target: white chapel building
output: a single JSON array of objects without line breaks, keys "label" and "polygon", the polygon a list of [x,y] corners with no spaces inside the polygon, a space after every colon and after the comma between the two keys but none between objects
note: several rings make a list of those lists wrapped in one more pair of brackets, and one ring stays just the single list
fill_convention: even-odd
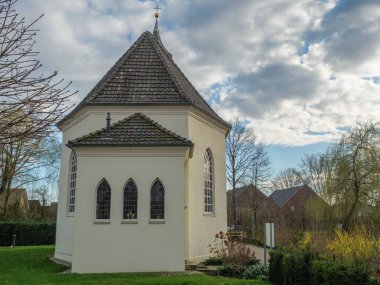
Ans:
[{"label": "white chapel building", "polygon": [[214,112],[181,71],[161,42],[157,22],[153,32],[144,32],[96,85],[77,107],[58,124],[63,136],[55,258],[72,263],[72,272],[83,273],[108,272],[140,272],[185,271],[185,262],[205,258],[209,253],[207,246],[212,242],[216,233],[227,228],[226,195],[225,137],[231,127]]}]

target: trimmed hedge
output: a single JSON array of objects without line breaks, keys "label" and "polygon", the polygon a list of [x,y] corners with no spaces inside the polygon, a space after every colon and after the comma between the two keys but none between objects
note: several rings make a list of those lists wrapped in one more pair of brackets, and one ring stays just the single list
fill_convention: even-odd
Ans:
[{"label": "trimmed hedge", "polygon": [[377,280],[371,276],[371,272],[366,268],[359,266],[335,261],[319,259],[314,255],[308,252],[287,252],[279,250],[271,251],[271,257],[269,263],[269,280],[275,285],[361,285],[377,285],[379,284]]},{"label": "trimmed hedge", "polygon": [[312,265],[310,277],[310,285],[330,285],[340,284],[355,285],[359,284],[366,285],[377,285],[378,283],[376,279],[371,277],[371,272],[368,271],[368,269],[358,266],[356,266],[324,260],[315,260]]},{"label": "trimmed hedge", "polygon": [[9,221],[0,221],[0,246],[12,246],[13,235],[16,234],[16,245],[44,245],[55,244],[56,223],[37,222],[33,222],[19,221],[15,222]]},{"label": "trimmed hedge", "polygon": [[275,250],[270,252],[270,257],[268,269],[269,279],[274,285],[282,285],[284,284],[283,261],[284,255],[285,253],[281,250]]}]

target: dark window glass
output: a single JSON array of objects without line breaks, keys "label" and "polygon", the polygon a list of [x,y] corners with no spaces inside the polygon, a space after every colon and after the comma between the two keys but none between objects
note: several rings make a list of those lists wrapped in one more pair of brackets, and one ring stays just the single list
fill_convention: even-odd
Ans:
[{"label": "dark window glass", "polygon": [[104,180],[103,180],[98,187],[97,192],[96,214],[96,219],[110,219],[111,199],[111,190],[109,184]]},{"label": "dark window glass", "polygon": [[138,196],[137,187],[134,181],[130,180],[126,185],[124,189],[123,202],[123,219],[137,219],[137,200]]},{"label": "dark window glass", "polygon": [[164,188],[160,181],[156,180],[152,186],[151,191],[151,200],[150,215],[150,219],[163,219],[165,218],[164,213],[164,207],[165,193]]}]

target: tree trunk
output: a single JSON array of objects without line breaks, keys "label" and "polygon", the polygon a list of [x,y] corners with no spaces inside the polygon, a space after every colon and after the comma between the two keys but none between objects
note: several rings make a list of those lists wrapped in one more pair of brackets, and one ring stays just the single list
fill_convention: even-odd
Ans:
[{"label": "tree trunk", "polygon": [[359,198],[357,194],[355,194],[355,198],[349,212],[343,222],[343,223],[342,227],[344,231],[348,231],[349,230],[349,226],[352,218],[354,214],[358,204],[359,200]]}]

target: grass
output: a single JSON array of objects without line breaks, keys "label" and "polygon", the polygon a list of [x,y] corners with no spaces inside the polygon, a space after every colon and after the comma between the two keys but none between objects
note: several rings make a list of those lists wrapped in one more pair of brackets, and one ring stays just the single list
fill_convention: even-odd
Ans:
[{"label": "grass", "polygon": [[203,285],[213,285],[211,284],[225,285],[229,284],[234,285],[242,284],[247,285],[269,285],[270,283],[259,281],[234,279],[201,275],[157,276],[159,275],[113,274],[57,274],[65,270],[64,266],[53,263],[49,259],[53,254],[54,250],[54,246],[24,246],[26,247],[6,248],[0,248],[0,285],[51,285],[55,284],[96,285],[100,284],[115,285],[134,284],[149,285],[158,284],[175,285],[179,284],[186,285]]}]

